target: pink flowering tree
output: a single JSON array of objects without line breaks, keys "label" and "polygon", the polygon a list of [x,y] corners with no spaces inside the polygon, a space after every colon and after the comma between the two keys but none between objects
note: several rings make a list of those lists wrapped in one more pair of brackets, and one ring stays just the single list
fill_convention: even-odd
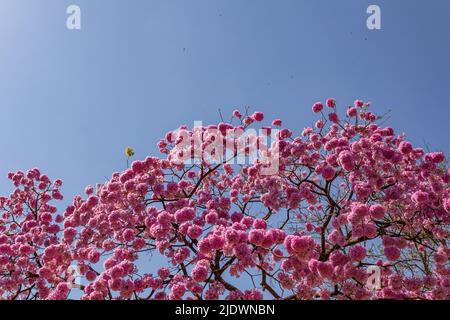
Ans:
[{"label": "pink flowering tree", "polygon": [[[440,152],[426,153],[389,128],[376,123],[381,119],[370,111],[369,104],[358,100],[342,114],[338,116],[336,101],[329,98],[324,106],[316,102],[311,109],[320,119],[297,137],[276,118],[262,136],[235,134],[249,129],[264,118],[263,113],[245,114],[235,111],[231,123],[220,123],[215,126],[190,128],[183,126],[168,134],[158,145],[164,157],[148,157],[141,161],[134,161],[126,171],[113,173],[109,181],[86,189],[85,196],[76,196],[72,204],[59,214],[55,202],[62,199],[60,180],[52,181],[36,169],[8,174],[15,187],[10,197],[0,197],[0,297],[4,299],[69,299],[76,294],[83,299],[450,299],[450,250],[448,244],[450,216],[450,173],[444,154]],[[266,174],[268,162],[259,157],[246,164],[235,164],[232,160],[242,155],[248,156],[256,150],[257,154],[276,162],[277,171]],[[221,150],[217,143],[229,146]]]}]

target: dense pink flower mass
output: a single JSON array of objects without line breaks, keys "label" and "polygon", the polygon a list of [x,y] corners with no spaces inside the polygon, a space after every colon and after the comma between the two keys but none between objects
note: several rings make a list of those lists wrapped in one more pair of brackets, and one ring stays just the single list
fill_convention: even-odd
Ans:
[{"label": "dense pink flower mass", "polygon": [[[340,117],[335,99],[327,99],[325,111],[321,102],[314,103],[311,110],[321,116],[314,126],[305,128],[299,135],[283,127],[281,119],[275,119],[270,127],[265,127],[267,134],[277,129],[277,138],[266,144],[261,137],[248,136],[244,147],[223,133],[231,131],[235,133],[265,119],[263,113],[244,114],[236,110],[233,114],[233,122],[192,129],[185,126],[167,134],[158,144],[164,158],[152,157],[133,162],[124,172],[115,172],[107,182],[85,188],[85,196],[76,196],[71,204],[59,212],[57,204],[63,199],[60,180],[53,181],[37,169],[7,174],[15,188],[9,196],[0,198],[0,299],[68,299],[76,290],[83,299],[426,299],[450,299],[450,250],[448,244],[450,216],[450,173],[444,156],[441,152],[427,153],[394,133],[394,129],[377,124],[378,118],[363,101],[357,100]],[[264,173],[265,164],[258,160],[245,164],[231,164],[226,160],[225,151],[211,151],[209,157],[222,160],[217,165],[194,147],[201,145],[203,150],[221,140],[234,147],[232,157],[264,147],[264,154],[278,157],[278,170],[271,174]],[[199,161],[188,163],[176,161],[180,155],[192,154]],[[369,286],[372,282],[373,268],[379,270],[379,286]],[[177,146],[191,136],[195,140],[182,148]]]}]

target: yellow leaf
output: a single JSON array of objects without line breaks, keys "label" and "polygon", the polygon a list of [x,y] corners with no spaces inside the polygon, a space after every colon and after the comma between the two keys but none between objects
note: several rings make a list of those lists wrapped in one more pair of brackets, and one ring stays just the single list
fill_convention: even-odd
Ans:
[{"label": "yellow leaf", "polygon": [[132,157],[134,155],[134,151],[131,147],[127,147],[126,146],[125,153],[127,157]]}]

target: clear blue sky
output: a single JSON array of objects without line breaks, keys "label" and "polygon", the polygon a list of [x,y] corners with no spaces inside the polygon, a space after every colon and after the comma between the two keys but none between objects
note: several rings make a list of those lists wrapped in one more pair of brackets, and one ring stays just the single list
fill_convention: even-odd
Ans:
[{"label": "clear blue sky", "polygon": [[[11,188],[4,177],[8,171],[38,166],[53,178],[63,178],[66,203],[86,185],[104,181],[113,171],[125,168],[124,149],[128,144],[135,148],[137,159],[156,152],[155,143],[169,130],[199,120],[210,122],[219,121],[218,107],[227,115],[236,107],[250,106],[254,110],[265,111],[268,118],[282,117],[286,125],[298,131],[313,121],[310,109],[312,102],[334,96],[343,107],[357,98],[371,101],[379,112],[393,110],[389,124],[404,133],[417,145],[429,144],[431,149],[449,151],[450,121],[450,2],[446,0],[409,1],[399,0],[380,1],[350,0],[343,1],[293,0],[193,0],[189,1],[117,0],[48,0],[44,1],[0,0],[0,108],[1,112],[0,157],[0,194],[10,193]],[[82,9],[82,31],[66,30],[66,6],[77,3]],[[378,4],[382,11],[382,31],[371,31],[366,28],[366,9],[369,4]]]}]

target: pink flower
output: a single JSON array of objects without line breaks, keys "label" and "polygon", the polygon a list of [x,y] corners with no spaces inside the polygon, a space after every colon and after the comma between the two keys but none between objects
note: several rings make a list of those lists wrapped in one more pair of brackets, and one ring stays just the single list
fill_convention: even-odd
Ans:
[{"label": "pink flower", "polygon": [[344,170],[348,171],[352,171],[353,170],[355,166],[353,154],[349,151],[344,151],[339,154],[338,159],[340,163]]},{"label": "pink flower", "polygon": [[337,113],[330,113],[328,116],[328,117],[331,122],[338,123],[339,121],[339,119]]},{"label": "pink flower", "polygon": [[363,233],[364,231],[364,236],[368,238],[368,239],[372,239],[374,238],[378,235],[377,230],[378,230],[376,225],[373,223],[369,223],[365,224],[363,228],[364,228]]},{"label": "pink flower", "polygon": [[272,125],[275,126],[282,126],[282,120],[280,119],[275,119],[274,121],[273,119]]},{"label": "pink flower", "polygon": [[364,102],[361,100],[355,100],[354,102],[354,106],[360,108],[364,106]]},{"label": "pink flower", "polygon": [[195,209],[190,207],[186,207],[177,211],[175,214],[175,220],[179,223],[185,222],[190,220],[194,219],[195,215]]},{"label": "pink flower", "polygon": [[124,230],[122,235],[124,240],[127,242],[129,242],[133,240],[135,236],[135,231],[132,229],[128,229]]},{"label": "pink flower", "polygon": [[93,263],[97,263],[98,262],[100,257],[100,253],[99,252],[95,250],[91,250],[88,255],[89,261]]},{"label": "pink flower", "polygon": [[370,214],[373,219],[380,219],[384,218],[386,211],[386,209],[381,205],[377,204],[370,206]]},{"label": "pink flower", "polygon": [[210,211],[205,217],[205,221],[209,224],[214,224],[216,223],[218,219],[218,215],[216,211]]},{"label": "pink flower", "polygon": [[252,116],[252,118],[256,121],[261,122],[264,118],[264,114],[261,112],[255,112]]},{"label": "pink flower", "polygon": [[359,203],[360,204],[355,204],[352,208],[352,212],[354,212],[358,215],[362,217],[367,216],[369,213],[369,207],[368,205]]},{"label": "pink flower", "polygon": [[251,124],[255,121],[252,117],[245,117],[243,121],[246,126],[247,124],[247,126]]},{"label": "pink flower", "polygon": [[35,252],[35,249],[31,246],[28,244],[24,244],[19,247],[19,253],[22,255],[29,255]]},{"label": "pink flower", "polygon": [[66,299],[67,296],[71,289],[71,285],[68,283],[62,282],[64,283],[59,283],[54,291],[49,295],[47,299],[50,300],[61,300]]},{"label": "pink flower", "polygon": [[187,233],[188,236],[193,239],[197,239],[202,233],[202,228],[197,225],[193,225],[189,227]]},{"label": "pink flower", "polygon": [[429,196],[427,192],[420,191],[416,191],[416,192],[412,194],[411,198],[416,204],[420,204],[428,202],[429,198]]},{"label": "pink flower", "polygon": [[357,245],[353,247],[352,247],[349,252],[349,255],[352,261],[362,261],[366,256],[366,250],[363,246]]},{"label": "pink flower", "polygon": [[192,269],[191,275],[192,279],[198,282],[200,282],[205,281],[208,277],[209,271],[207,267],[203,264],[197,264],[197,266]]},{"label": "pink flower", "polygon": [[312,106],[312,110],[315,114],[316,113],[320,112],[323,108],[323,107],[322,103],[318,102],[317,102]]},{"label": "pink flower", "polygon": [[8,242],[8,236],[4,234],[0,234],[0,245],[4,244]]},{"label": "pink flower", "polygon": [[365,217],[369,214],[369,208],[366,204],[357,203],[352,206],[352,210],[350,214],[348,215],[348,219],[352,225],[354,225],[358,224],[363,221]]},{"label": "pink flower", "polygon": [[94,271],[90,270],[86,273],[86,279],[89,281],[94,281],[96,279],[97,275]]},{"label": "pink flower", "polygon": [[41,267],[38,272],[39,276],[45,279],[49,279],[53,274],[53,273],[49,268],[45,267]]},{"label": "pink flower", "polygon": [[429,162],[432,162],[437,164],[442,162],[445,161],[445,155],[441,152],[433,152],[431,153],[427,153],[425,156],[425,160]]},{"label": "pink flower", "polygon": [[325,180],[332,180],[334,178],[335,174],[335,170],[330,166],[325,166],[322,170],[322,175]]},{"label": "pink flower", "polygon": [[266,229],[267,225],[266,221],[262,219],[255,219],[253,223],[253,227],[256,229]]},{"label": "pink flower", "polygon": [[211,235],[209,242],[212,249],[217,250],[221,250],[223,247],[225,243],[225,239],[223,237],[216,234],[212,236]]},{"label": "pink flower", "polygon": [[412,144],[406,141],[401,141],[398,148],[401,153],[406,154],[411,153],[413,149]]},{"label": "pink flower", "polygon": [[307,256],[304,254],[312,254],[312,250],[314,249],[315,245],[315,243],[311,236],[307,236],[287,236],[284,241],[284,244],[288,252],[292,254],[299,254],[305,257]]},{"label": "pink flower", "polygon": [[345,237],[337,230],[333,230],[328,237],[328,240],[333,243],[336,244],[341,245],[339,246],[344,246],[345,242]]},{"label": "pink flower", "polygon": [[243,300],[262,300],[263,298],[263,294],[257,289],[254,288],[250,290],[245,290],[244,293],[242,297]]},{"label": "pink flower", "polygon": [[329,263],[324,262],[320,261],[317,265],[317,270],[321,277],[326,278],[331,278],[333,274],[333,266]]},{"label": "pink flower", "polygon": [[384,253],[387,259],[393,261],[399,259],[401,254],[399,249],[397,247],[393,246],[389,246],[384,248]]},{"label": "pink flower", "polygon": [[336,106],[336,100],[332,98],[330,98],[326,100],[326,103],[327,107],[331,108],[335,108]]},{"label": "pink flower", "polygon": [[450,196],[449,198],[443,199],[443,206],[444,210],[448,213],[450,213]]},{"label": "pink flower", "polygon": [[357,108],[353,107],[349,107],[351,108],[348,108],[346,113],[348,117],[353,117],[357,116]]},{"label": "pink flower", "polygon": [[255,230],[251,230],[249,234],[249,239],[250,243],[251,243],[258,246],[262,245],[262,242],[263,244],[265,234],[263,230],[259,229],[253,229]]},{"label": "pink flower", "polygon": [[241,119],[242,115],[239,111],[240,110],[234,110],[233,112],[233,116],[239,119]]},{"label": "pink flower", "polygon": [[325,123],[324,122],[321,118],[320,120],[316,121],[315,126],[316,128],[321,129],[323,128]]},{"label": "pink flower", "polygon": [[180,300],[184,295],[186,292],[186,286],[182,283],[177,283],[172,286],[171,294],[173,295],[172,298],[172,299],[176,300]]},{"label": "pink flower", "polygon": [[85,193],[88,195],[92,195],[94,191],[94,188],[91,186],[87,186],[85,189]]},{"label": "pink flower", "polygon": [[52,192],[52,197],[57,200],[62,200],[63,198],[62,194],[61,193],[58,189],[54,189]]},{"label": "pink flower", "polygon": [[160,268],[157,273],[158,273],[158,276],[162,279],[166,279],[170,274],[170,273],[169,269],[165,268]]},{"label": "pink flower", "polygon": [[448,258],[447,254],[442,250],[438,250],[434,255],[434,259],[437,264],[445,264],[447,262]]}]

